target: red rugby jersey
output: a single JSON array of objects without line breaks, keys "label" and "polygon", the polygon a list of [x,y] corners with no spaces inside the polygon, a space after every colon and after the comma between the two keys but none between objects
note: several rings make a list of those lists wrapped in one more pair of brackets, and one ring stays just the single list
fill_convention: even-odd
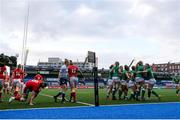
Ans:
[{"label": "red rugby jersey", "polygon": [[69,65],[68,68],[69,77],[77,77],[79,68],[77,66],[73,65]]}]

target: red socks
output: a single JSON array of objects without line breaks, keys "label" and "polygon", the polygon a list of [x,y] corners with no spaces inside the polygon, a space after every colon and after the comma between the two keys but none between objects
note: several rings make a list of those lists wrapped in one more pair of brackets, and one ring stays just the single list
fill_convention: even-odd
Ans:
[{"label": "red socks", "polygon": [[76,92],[74,92],[74,102],[76,102]]},{"label": "red socks", "polygon": [[71,98],[73,98],[73,101],[76,102],[76,92],[72,92],[71,94]]}]

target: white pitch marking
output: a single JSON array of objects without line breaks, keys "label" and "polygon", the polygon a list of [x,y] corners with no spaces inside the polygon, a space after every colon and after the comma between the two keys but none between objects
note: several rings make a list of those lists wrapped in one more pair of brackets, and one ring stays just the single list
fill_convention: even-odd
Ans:
[{"label": "white pitch marking", "polygon": [[[78,101],[75,103],[77,103],[90,106],[94,106],[95,105],[83,102]],[[40,94],[40,95],[53,98],[53,96],[46,94]],[[59,97],[58,99],[60,99]]]}]

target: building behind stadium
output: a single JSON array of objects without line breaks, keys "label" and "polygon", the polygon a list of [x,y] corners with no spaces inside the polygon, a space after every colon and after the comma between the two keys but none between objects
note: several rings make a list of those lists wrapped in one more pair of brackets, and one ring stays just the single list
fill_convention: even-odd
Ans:
[{"label": "building behind stadium", "polygon": [[[38,67],[45,68],[53,67],[54,68],[59,68],[63,65],[64,61],[60,58],[56,57],[50,57],[49,59],[48,57],[48,62],[41,62],[39,61],[37,65]],[[82,69],[92,70],[92,69],[94,65],[93,63],[85,62],[87,63],[81,62],[77,60],[78,61],[73,61],[74,65],[78,66],[81,70]]]},{"label": "building behind stadium", "polygon": [[153,71],[156,72],[172,73],[176,73],[180,74],[180,62],[172,63],[168,62],[168,63],[152,64]]}]

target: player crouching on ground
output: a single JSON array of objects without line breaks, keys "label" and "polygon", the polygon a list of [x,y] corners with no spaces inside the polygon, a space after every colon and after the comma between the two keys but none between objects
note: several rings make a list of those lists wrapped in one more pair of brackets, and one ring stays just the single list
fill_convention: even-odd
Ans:
[{"label": "player crouching on ground", "polygon": [[26,82],[25,87],[23,92],[23,96],[19,94],[18,93],[15,97],[11,97],[9,100],[9,104],[10,103],[14,100],[22,101],[26,101],[28,98],[29,92],[33,92],[31,94],[31,96],[28,102],[30,106],[31,105],[34,105],[33,101],[37,96],[41,90],[41,89],[46,87],[48,85],[41,80],[28,80],[30,81]]},{"label": "player crouching on ground", "polygon": [[33,78],[36,80],[42,80],[43,82],[43,76],[39,74],[41,73],[39,72],[37,72],[37,75]]},{"label": "player crouching on ground", "polygon": [[62,98],[62,102],[61,100],[62,103],[65,102],[66,98],[65,100],[65,94],[68,88],[67,89],[68,75],[68,69],[69,61],[66,59],[65,59],[63,67],[62,65],[59,72],[58,80],[59,78],[59,82],[61,89],[60,87],[60,92],[56,95],[54,97],[55,102],[57,102],[57,99],[61,94]]},{"label": "player crouching on ground", "polygon": [[78,74],[78,71],[81,75],[82,76],[83,76],[81,72],[77,66],[73,65],[73,63],[70,59],[70,65],[68,67],[69,79],[69,83],[71,88],[70,101],[70,103],[73,97],[73,101],[71,102],[76,103],[76,97],[77,95],[76,94],[78,82],[78,76],[77,78]]}]

